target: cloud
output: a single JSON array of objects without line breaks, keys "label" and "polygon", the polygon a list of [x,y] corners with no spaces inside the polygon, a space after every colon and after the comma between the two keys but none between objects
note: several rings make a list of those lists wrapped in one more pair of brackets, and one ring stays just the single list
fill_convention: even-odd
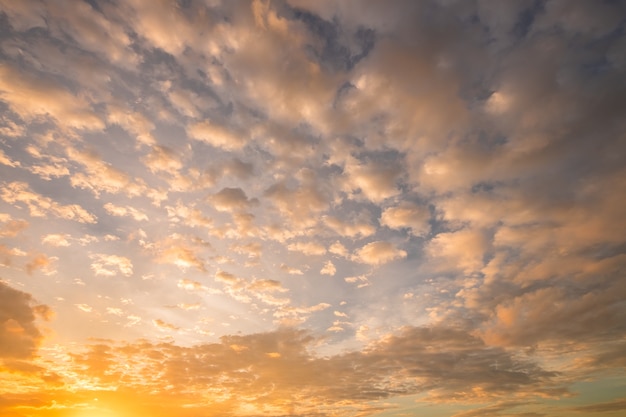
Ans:
[{"label": "cloud", "polygon": [[303,275],[304,273],[301,269],[293,267],[291,267],[285,264],[281,264],[280,267],[281,270],[291,275]]},{"label": "cloud", "polygon": [[22,164],[18,161],[14,161],[9,157],[1,150],[0,151],[0,164],[5,165],[11,167],[18,167]]},{"label": "cloud", "polygon": [[152,321],[154,325],[161,330],[176,331],[180,329],[180,328],[172,324],[166,322],[160,319],[156,319]]},{"label": "cloud", "polygon": [[241,210],[246,210],[258,204],[258,199],[249,199],[241,188],[224,188],[210,197],[209,200],[212,203],[216,210],[221,211],[229,212]]},{"label": "cloud", "polygon": [[187,311],[192,310],[197,310],[201,308],[201,304],[199,303],[180,303],[176,305],[178,306],[177,307]]},{"label": "cloud", "polygon": [[336,273],[336,268],[332,261],[328,260],[324,265],[320,271],[320,274],[334,276]]},{"label": "cloud", "polygon": [[328,309],[331,305],[327,303],[319,303],[308,307],[290,306],[284,306],[274,312],[273,315],[276,320],[276,323],[282,326],[292,327],[303,323],[314,313]]},{"label": "cloud", "polygon": [[254,172],[254,165],[249,162],[244,162],[237,158],[234,158],[225,162],[224,162],[221,168],[224,177],[233,177],[241,180],[250,179]]},{"label": "cloud", "polygon": [[134,135],[138,143],[145,145],[151,146],[155,144],[155,140],[151,132],[155,127],[153,123],[144,115],[135,111],[130,111],[126,108],[110,104],[107,107],[107,119],[108,123],[122,127],[125,130]]},{"label": "cloud", "polygon": [[336,241],[329,247],[328,251],[333,254],[338,256],[347,257],[348,255],[348,251],[346,247],[340,242]]},{"label": "cloud", "polygon": [[154,260],[158,263],[175,265],[185,272],[189,267],[193,267],[200,271],[206,271],[205,261],[201,254],[212,247],[209,243],[197,237],[188,237],[175,233],[166,238],[149,245],[149,249],[154,252]]},{"label": "cloud", "polygon": [[344,278],[345,282],[353,284],[357,284],[357,288],[361,288],[366,287],[370,285],[370,283],[367,276],[363,275],[359,275],[359,276],[348,277]]},{"label": "cloud", "polygon": [[121,256],[98,253],[90,255],[90,259],[92,259],[91,268],[94,272],[96,276],[102,276],[109,277],[116,276],[120,273],[125,276],[131,276],[133,273],[133,265],[131,259]]},{"label": "cloud", "polygon": [[370,236],[376,232],[376,228],[367,217],[368,217],[366,213],[362,213],[355,222],[345,221],[333,216],[324,216],[322,220],[326,226],[327,226],[340,236],[353,238],[356,237],[365,237]]},{"label": "cloud", "polygon": [[288,219],[290,223],[289,229],[297,231],[313,226],[318,222],[317,214],[328,207],[329,199],[327,193],[322,189],[317,184],[313,173],[308,170],[303,170],[306,172],[301,172],[302,182],[296,187],[292,187],[283,182],[279,182],[271,186],[265,191],[264,196],[270,202],[274,205],[281,215]]},{"label": "cloud", "polygon": [[469,275],[476,271],[479,271],[484,265],[483,257],[488,248],[486,239],[480,232],[468,229],[464,229],[456,232],[443,233],[436,236],[429,242],[426,251],[433,259],[436,265],[446,269],[458,269]]},{"label": "cloud", "polygon": [[139,57],[130,48],[132,40],[126,32],[124,27],[109,16],[105,16],[101,11],[88,4],[82,4],[75,7],[65,2],[47,5],[46,9],[50,17],[51,29],[59,36],[69,35],[82,49],[96,52],[107,60],[127,69],[133,68],[139,61]]},{"label": "cloud", "polygon": [[199,282],[187,279],[182,279],[178,281],[177,286],[180,288],[190,291],[201,291],[206,290],[208,289],[204,285]]},{"label": "cloud", "polygon": [[163,172],[172,175],[177,175],[182,168],[183,164],[180,158],[172,149],[162,146],[154,146],[149,153],[143,160],[143,161],[149,170],[154,173]]},{"label": "cloud", "polygon": [[52,268],[53,262],[59,259],[55,257],[50,257],[44,254],[34,254],[31,260],[25,265],[25,269],[28,274],[32,275],[35,271],[40,270],[47,275],[52,275],[56,273],[56,270]]},{"label": "cloud", "polygon": [[127,206],[128,207],[114,205],[113,203],[106,203],[104,206],[105,210],[110,214],[114,216],[121,217],[125,216],[132,217],[136,221],[148,221],[148,216],[144,213],[137,209],[133,207]]},{"label": "cloud", "polygon": [[402,172],[400,168],[396,165],[388,165],[375,161],[364,163],[353,159],[349,159],[344,168],[344,174],[347,180],[347,190],[353,193],[360,193],[373,202],[378,203],[399,193],[397,182]]},{"label": "cloud", "polygon": [[76,304],[75,306],[80,310],[86,313],[90,313],[93,312],[93,308],[90,306],[86,304]]},{"label": "cloud", "polygon": [[0,358],[32,358],[43,340],[43,336],[36,324],[36,318],[50,319],[52,312],[47,305],[36,305],[31,295],[11,287],[5,283],[0,281],[0,323]]},{"label": "cloud", "polygon": [[3,63],[0,67],[0,98],[9,105],[10,109],[26,120],[31,120],[39,116],[50,116],[60,125],[78,129],[95,130],[102,130],[105,125],[99,116],[91,110],[91,106],[84,98],[76,97],[65,88],[42,77],[38,77]]},{"label": "cloud", "polygon": [[20,219],[14,219],[9,215],[5,213],[0,213],[0,222],[2,222],[2,226],[0,228],[0,237],[14,237],[18,235],[22,230],[26,229],[29,225],[27,221]]},{"label": "cloud", "polygon": [[127,174],[116,168],[103,160],[100,156],[93,152],[76,149],[72,147],[66,147],[67,156],[73,161],[81,165],[85,171],[75,173],[70,179],[72,186],[89,190],[98,198],[102,192],[113,194],[123,193],[129,196],[136,196],[149,194],[149,190],[141,179],[133,179]]},{"label": "cloud", "polygon": [[[310,347],[320,341],[305,331],[287,328],[265,333],[222,336],[218,342],[185,347],[166,342],[155,344],[144,341],[132,344],[92,346],[84,352],[72,353],[76,365],[97,380],[101,388],[111,388],[121,376],[133,392],[137,403],[142,403],[149,391],[164,398],[184,393],[191,401],[224,406],[224,400],[238,411],[248,406],[269,407],[278,415],[315,415],[316,410],[341,402],[343,407],[358,408],[363,401],[383,400],[399,394],[404,395],[422,394],[433,401],[452,401],[481,402],[502,394],[515,394],[520,402],[501,403],[499,409],[511,408],[528,401],[533,395],[563,392],[558,384],[553,382],[554,374],[546,371],[535,364],[513,357],[503,350],[491,348],[464,332],[444,327],[408,328],[372,343],[366,351],[352,351],[321,357],[311,354]],[[273,393],[280,398],[302,398],[299,402],[277,403],[265,394],[271,380],[273,384]],[[175,326],[157,318],[152,324],[166,331],[177,330]],[[217,400],[209,389],[219,389],[226,399]],[[137,365],[131,373],[123,364],[132,359]],[[549,386],[551,390],[542,391],[542,387]]]},{"label": "cloud", "polygon": [[218,270],[215,275],[215,280],[223,284],[226,292],[236,300],[243,303],[251,303],[254,298],[270,306],[283,306],[290,303],[289,298],[276,298],[275,293],[284,293],[288,291],[279,281],[267,279],[258,279],[248,280],[222,270]]},{"label": "cloud", "polygon": [[172,222],[176,223],[180,222],[192,228],[199,227],[205,227],[207,228],[213,225],[213,220],[205,215],[203,211],[197,208],[192,204],[184,204],[178,200],[174,206],[165,206],[168,216]]},{"label": "cloud", "polygon": [[97,223],[97,217],[90,213],[78,204],[62,205],[50,198],[37,193],[31,190],[28,184],[21,182],[12,182],[7,184],[2,185],[1,193],[4,201],[10,204],[20,203],[25,204],[28,208],[31,216],[36,217],[45,217],[49,214],[67,220],[74,220],[81,223]]},{"label": "cloud", "polygon": [[288,250],[300,252],[306,255],[313,256],[317,256],[325,254],[327,250],[324,246],[316,242],[310,241],[308,242],[297,242],[291,243],[287,246]]},{"label": "cloud", "polygon": [[405,258],[407,255],[406,251],[396,248],[392,243],[384,241],[376,241],[367,244],[361,248],[357,250],[353,258],[355,261],[371,265],[379,265],[387,263],[397,259]]},{"label": "cloud", "polygon": [[430,229],[430,226],[428,222],[430,218],[430,214],[427,208],[409,203],[405,203],[398,206],[386,208],[382,213],[380,223],[384,226],[394,229],[408,228],[413,235],[418,236],[422,236],[429,233]]},{"label": "cloud", "polygon": [[189,126],[186,133],[192,138],[202,142],[206,143],[215,147],[231,151],[241,149],[246,143],[244,136],[240,134],[236,134],[224,127],[207,121],[203,121]]},{"label": "cloud", "polygon": [[236,244],[231,246],[231,249],[238,253],[246,255],[249,258],[257,259],[261,256],[263,248],[262,244],[258,242],[251,242],[253,243],[241,244]]},{"label": "cloud", "polygon": [[[50,329],[58,337],[37,354],[42,334],[24,332],[16,348],[26,357],[1,361],[8,390],[0,407],[1,415],[58,413],[104,415],[332,416],[430,412],[466,415],[598,414],[621,406],[620,399],[607,397],[596,409],[586,398],[626,366],[624,298],[626,171],[624,167],[625,47],[621,1],[594,5],[556,0],[537,2],[433,1],[386,4],[382,2],[224,1],[18,2],[0,0],[4,36],[0,48],[1,152],[0,268],[15,286],[55,305],[64,318]],[[5,337],[14,337],[26,324],[6,320]],[[568,386],[582,391],[578,403],[550,402],[571,396]],[[139,270],[142,279],[112,280],[101,277],[130,277]],[[103,338],[82,349],[78,345],[92,336]],[[419,399],[410,406],[396,398]],[[96,284],[89,299],[82,290]]]}]

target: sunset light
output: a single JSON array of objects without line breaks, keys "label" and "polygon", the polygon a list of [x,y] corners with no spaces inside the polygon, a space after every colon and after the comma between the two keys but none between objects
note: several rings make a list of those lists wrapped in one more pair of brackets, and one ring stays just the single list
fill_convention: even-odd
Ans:
[{"label": "sunset light", "polygon": [[626,0],[0,0],[0,417],[616,417],[626,412]]}]

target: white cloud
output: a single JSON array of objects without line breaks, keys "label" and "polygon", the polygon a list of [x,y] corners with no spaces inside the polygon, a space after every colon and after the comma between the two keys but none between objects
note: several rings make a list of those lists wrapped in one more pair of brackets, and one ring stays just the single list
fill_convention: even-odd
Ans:
[{"label": "white cloud", "polygon": [[402,173],[401,168],[396,164],[391,165],[375,161],[363,163],[352,158],[347,161],[343,171],[346,176],[346,189],[354,193],[359,192],[372,202],[379,203],[386,199],[399,194],[398,182]]},{"label": "white cloud", "polygon": [[336,273],[336,268],[332,261],[328,260],[324,265],[320,271],[320,274],[334,276]]},{"label": "white cloud", "polygon": [[325,254],[327,250],[322,244],[316,242],[310,241],[305,242],[296,242],[292,243],[287,246],[288,250],[300,252],[306,255],[317,256]]},{"label": "white cloud", "polygon": [[418,236],[422,236],[428,233],[430,229],[429,221],[430,215],[428,208],[409,203],[405,203],[398,206],[388,208],[383,211],[380,222],[383,225],[393,229],[409,228],[412,234]]},{"label": "white cloud", "polygon": [[67,126],[72,128],[92,130],[102,130],[105,125],[99,116],[92,110],[90,105],[84,98],[75,96],[61,86],[41,77],[36,77],[5,64],[0,66],[0,98],[7,103],[12,110],[26,120],[32,120],[39,116],[49,116],[62,126]]},{"label": "white cloud", "polygon": [[106,203],[104,206],[105,210],[111,215],[121,217],[125,216],[132,217],[136,221],[148,221],[148,216],[144,213],[137,209],[133,207],[127,206],[118,206],[111,203]]},{"label": "white cloud", "polygon": [[125,276],[131,276],[133,273],[133,265],[130,259],[122,256],[98,253],[90,255],[91,260],[92,258],[91,268],[94,272],[96,276],[116,276],[120,273]]},{"label": "white cloud", "polygon": [[231,151],[240,149],[245,145],[246,141],[243,135],[234,133],[230,130],[222,126],[207,121],[203,121],[189,126],[186,133],[192,138],[202,142],[207,143],[217,148],[220,148]]},{"label": "white cloud", "polygon": [[49,234],[42,237],[42,243],[57,247],[66,247],[71,245],[69,239],[71,239],[71,236],[66,234]]},{"label": "white cloud", "polygon": [[4,201],[10,204],[19,203],[25,204],[28,208],[31,216],[36,217],[46,217],[50,214],[56,217],[68,220],[74,220],[81,223],[97,223],[97,217],[90,213],[78,204],[62,205],[50,198],[32,191],[27,183],[19,182],[13,182],[8,184],[3,184],[2,188],[0,192]]},{"label": "white cloud", "polygon": [[373,265],[381,265],[395,260],[404,258],[407,256],[407,252],[396,247],[392,243],[384,241],[376,241],[367,244],[358,250],[353,257],[354,260],[358,262]]}]

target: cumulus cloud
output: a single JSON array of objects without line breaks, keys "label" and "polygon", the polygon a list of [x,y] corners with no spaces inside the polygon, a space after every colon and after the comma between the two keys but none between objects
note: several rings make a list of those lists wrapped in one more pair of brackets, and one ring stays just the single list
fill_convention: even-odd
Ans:
[{"label": "cumulus cloud", "polygon": [[93,152],[76,149],[70,146],[66,148],[67,155],[72,161],[81,165],[85,171],[75,173],[71,178],[71,184],[75,187],[89,190],[98,196],[103,192],[112,194],[123,193],[129,196],[136,196],[148,193],[147,188],[142,180],[135,180],[127,174],[108,163],[103,160],[100,156]]},{"label": "cumulus cloud", "polygon": [[320,274],[333,276],[335,275],[337,271],[335,265],[329,260],[330,261],[326,261],[326,262],[320,271]]},{"label": "cumulus cloud", "polygon": [[9,158],[1,149],[0,151],[0,164],[2,164],[11,167],[17,167],[21,165],[19,161],[14,161]]},{"label": "cumulus cloud", "polygon": [[180,288],[190,291],[199,291],[206,290],[208,289],[204,285],[199,282],[187,279],[182,279],[178,281],[177,286]]},{"label": "cumulus cloud", "polygon": [[455,232],[443,233],[436,236],[428,243],[427,251],[434,260],[440,262],[441,268],[458,268],[468,275],[481,269],[484,265],[483,258],[487,249],[487,242],[484,236],[480,232],[467,229]]},{"label": "cumulus cloud", "polygon": [[114,216],[120,217],[127,216],[132,217],[136,221],[148,221],[148,216],[144,213],[137,209],[133,207],[123,206],[118,206],[112,203],[106,203],[104,206],[105,210],[110,214]]},{"label": "cumulus cloud", "polygon": [[358,262],[373,265],[381,265],[395,260],[404,258],[407,256],[407,252],[394,246],[392,243],[384,241],[376,241],[367,244],[361,248],[357,250],[353,258]]},{"label": "cumulus cloud", "polygon": [[302,182],[296,187],[289,186],[284,182],[278,182],[267,189],[264,194],[265,198],[275,206],[281,215],[288,219],[290,223],[290,228],[295,230],[304,229],[314,226],[318,221],[316,214],[322,211],[328,207],[329,200],[326,192],[317,185],[313,173],[305,169],[302,173]]},{"label": "cumulus cloud", "polygon": [[346,247],[340,242],[336,241],[329,247],[328,251],[333,254],[338,256],[347,257],[348,255],[348,251]]},{"label": "cumulus cloud", "polygon": [[345,221],[333,216],[326,216],[323,218],[323,222],[336,233],[341,236],[353,238],[354,237],[366,237],[375,233],[376,229],[369,219],[367,219],[367,214],[358,216],[357,220],[353,222],[351,221]]},{"label": "cumulus cloud", "polygon": [[380,223],[383,225],[395,229],[408,228],[411,233],[417,236],[422,236],[428,233],[430,229],[429,223],[428,223],[430,216],[428,209],[411,203],[407,203],[394,207],[389,207],[382,212]]},{"label": "cumulus cloud", "polygon": [[32,217],[45,217],[49,214],[59,218],[70,220],[74,220],[81,223],[97,223],[97,217],[90,213],[78,204],[62,205],[50,198],[37,193],[31,190],[28,184],[20,182],[10,182],[12,183],[2,185],[1,193],[4,201],[10,204],[20,203],[27,206]]},{"label": "cumulus cloud", "polygon": [[233,211],[246,210],[258,204],[258,200],[254,198],[253,199],[249,199],[241,188],[224,188],[210,197],[209,200],[218,211],[232,212]]},{"label": "cumulus cloud", "polygon": [[255,299],[272,306],[281,306],[289,304],[290,300],[287,298],[277,298],[275,293],[284,293],[288,291],[279,281],[267,279],[254,279],[250,281],[223,270],[218,270],[215,275],[215,280],[223,285],[226,293],[232,296],[235,300],[245,303],[250,303]]},{"label": "cumulus cloud", "polygon": [[98,253],[90,255],[91,260],[92,258],[91,269],[94,271],[95,275],[99,275],[107,277],[116,276],[120,273],[125,276],[131,276],[133,273],[133,265],[131,259],[121,256]]},{"label": "cumulus cloud", "polygon": [[[562,0],[493,2],[483,1],[360,2],[260,1],[86,1],[22,2],[0,0],[3,39],[0,45],[0,173],[0,266],[16,290],[7,290],[0,368],[7,371],[2,415],[49,412],[123,414],[114,404],[134,404],[146,415],[201,415],[343,416],[422,412],[474,415],[529,415],[609,412],[623,406],[615,395],[596,405],[582,403],[626,366],[623,270],[626,265],[624,83],[626,66],[622,2],[588,3]],[[37,314],[28,293],[54,305],[63,319],[50,325],[59,340],[35,355],[43,340],[33,321]],[[584,379],[577,407],[556,401],[572,394],[567,387]],[[100,339],[91,347],[77,347],[92,336]],[[141,279],[110,280],[103,277],[130,277],[139,272]],[[396,396],[419,399],[418,403],[395,401]]]},{"label": "cumulus cloud", "polygon": [[215,147],[227,150],[236,150],[242,148],[246,143],[244,135],[236,134],[224,127],[207,121],[203,121],[192,125],[187,130],[188,135],[197,140],[211,145]]},{"label": "cumulus cloud", "polygon": [[344,169],[347,180],[347,189],[353,193],[360,193],[368,199],[376,203],[380,202],[387,198],[397,195],[399,191],[397,183],[402,172],[399,166],[395,165],[387,165],[380,162],[375,162],[361,163],[356,160],[349,159]]},{"label": "cumulus cloud", "polygon": [[306,255],[312,256],[325,254],[327,250],[322,244],[312,241],[306,242],[295,242],[288,245],[287,248],[291,251],[295,251],[300,252]]},{"label": "cumulus cloud", "polygon": [[52,313],[48,306],[35,304],[35,301],[30,294],[13,288],[4,282],[0,282],[0,320],[1,324],[0,329],[0,358],[30,358],[35,354],[44,337],[36,323],[37,318],[49,319]]},{"label": "cumulus cloud", "polygon": [[83,98],[73,95],[64,87],[44,78],[35,76],[3,63],[0,67],[0,98],[10,106],[11,110],[26,120],[31,120],[39,116],[49,116],[62,126],[81,129],[98,130],[104,128],[104,124],[100,117],[92,110],[90,104]]},{"label": "cumulus cloud", "polygon": [[172,149],[161,146],[155,146],[143,160],[143,161],[151,172],[164,172],[175,176],[183,166],[183,164],[179,157]]},{"label": "cumulus cloud", "polygon": [[41,253],[35,253],[25,266],[25,269],[28,274],[32,274],[36,271],[40,270],[46,275],[55,275],[56,271],[53,266],[53,263],[59,259],[56,257],[51,257]]},{"label": "cumulus cloud", "polygon": [[291,275],[303,275],[304,273],[301,269],[284,264],[281,264],[280,267],[281,270]]},{"label": "cumulus cloud", "polygon": [[211,247],[209,243],[199,238],[193,238],[187,239],[185,236],[175,233],[166,238],[148,245],[148,249],[155,252],[154,259],[157,263],[174,265],[184,271],[192,267],[200,271],[206,271],[205,261],[203,255],[204,252]]}]

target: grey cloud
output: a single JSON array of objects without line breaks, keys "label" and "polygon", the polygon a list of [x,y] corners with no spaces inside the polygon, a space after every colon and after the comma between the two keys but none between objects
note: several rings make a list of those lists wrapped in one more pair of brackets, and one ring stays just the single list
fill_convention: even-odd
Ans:
[{"label": "grey cloud", "polygon": [[210,201],[218,211],[226,211],[228,212],[248,209],[259,204],[259,201],[255,198],[249,199],[241,188],[228,188],[228,187],[221,190],[209,198]]},{"label": "grey cloud", "polygon": [[[95,376],[124,372],[122,365],[114,360],[112,354],[140,361],[141,365],[132,373],[124,376],[130,385],[139,389],[153,389],[167,382],[181,391],[193,386],[195,396],[202,396],[203,388],[209,386],[230,392],[236,387],[240,400],[245,393],[246,402],[260,405],[272,400],[263,395],[269,383],[280,398],[298,398],[303,392],[314,393],[317,401],[327,405],[340,401],[353,402],[386,398],[400,394],[429,393],[434,401],[464,396],[474,387],[490,397],[513,392],[520,396],[563,392],[563,388],[553,381],[556,375],[542,369],[534,363],[514,358],[502,349],[488,347],[481,341],[463,331],[442,327],[428,328],[407,328],[398,334],[379,341],[363,351],[340,354],[324,358],[312,356],[308,349],[316,340],[304,331],[286,328],[269,333],[222,337],[219,343],[182,347],[167,343],[156,345],[146,343],[99,349],[106,355],[76,354],[76,358],[87,364]],[[295,414],[305,414],[314,405],[303,398]],[[160,382],[155,379],[157,374],[164,380]],[[153,372],[156,367],[162,370],[158,373]]]},{"label": "grey cloud", "polygon": [[43,339],[43,335],[37,325],[36,320],[39,317],[46,319],[50,317],[51,311],[49,307],[45,305],[36,305],[31,295],[11,287],[4,282],[0,282],[0,321],[2,325],[0,332],[0,357],[5,358],[31,358],[36,352]]}]

